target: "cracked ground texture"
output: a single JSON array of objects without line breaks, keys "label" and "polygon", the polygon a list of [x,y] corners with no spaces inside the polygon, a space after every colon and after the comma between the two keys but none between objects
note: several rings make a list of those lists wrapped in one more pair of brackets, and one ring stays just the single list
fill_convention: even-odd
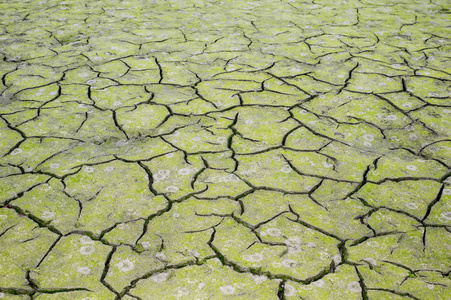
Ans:
[{"label": "cracked ground texture", "polygon": [[0,287],[0,299],[266,299],[416,299],[451,299],[451,41],[450,2],[446,0],[265,0],[257,1],[219,0],[155,1],[81,0],[5,0],[0,3]]}]

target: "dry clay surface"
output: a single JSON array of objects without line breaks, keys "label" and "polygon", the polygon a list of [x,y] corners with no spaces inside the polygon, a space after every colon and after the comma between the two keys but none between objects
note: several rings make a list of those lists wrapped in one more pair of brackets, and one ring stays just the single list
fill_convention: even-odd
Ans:
[{"label": "dry clay surface", "polygon": [[218,1],[190,0],[144,1],[92,0],[3,0],[0,9],[0,299],[73,300],[258,299],[434,300],[451,298],[451,3],[446,0],[305,0]]}]

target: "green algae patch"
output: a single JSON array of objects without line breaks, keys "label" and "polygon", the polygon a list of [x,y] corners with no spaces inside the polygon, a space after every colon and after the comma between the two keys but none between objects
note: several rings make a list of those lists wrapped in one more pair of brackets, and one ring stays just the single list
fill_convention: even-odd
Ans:
[{"label": "green algae patch", "polygon": [[[38,170],[43,170],[48,171],[57,169],[61,166],[52,163],[46,163],[52,158],[72,149],[79,144],[77,141],[53,138],[45,138],[41,139],[35,138],[28,138],[12,151],[7,158],[7,161],[15,165],[20,165],[25,168],[27,172]],[[6,161],[6,157],[0,160],[1,161]]]},{"label": "green algae patch", "polygon": [[26,286],[28,282],[26,278],[27,272],[40,264],[42,258],[47,252],[55,241],[57,240],[58,236],[44,228],[39,228],[36,223],[17,213],[13,209],[1,208],[0,211],[0,242],[0,275],[2,279],[2,287],[21,287],[30,290],[32,289]]},{"label": "green algae patch", "polygon": [[0,299],[81,300],[106,299],[364,299],[451,299],[450,264],[451,182],[450,61],[449,1],[320,1],[223,0],[149,1],[128,0],[72,1],[11,0],[0,3],[2,14],[0,35]]},{"label": "green algae patch", "polygon": [[46,175],[24,174],[19,174],[15,173],[5,177],[0,178],[0,197],[2,204],[3,204],[17,198],[22,194],[45,182],[49,177]]},{"label": "green algae patch", "polygon": [[122,85],[120,86],[113,86],[98,90],[93,91],[91,96],[97,105],[102,108],[107,109],[116,109],[122,107],[132,107],[137,104],[142,103],[148,102],[151,98],[151,94],[147,92],[143,87]]},{"label": "green algae patch", "polygon": [[102,238],[102,240],[110,244],[118,245],[125,244],[130,245],[134,245],[136,241],[140,237],[145,221],[141,219],[139,220],[135,220],[118,224],[112,229],[105,234]]},{"label": "green algae patch", "polygon": [[99,299],[106,299],[106,295],[111,295],[109,291],[99,282],[102,275],[106,258],[111,248],[95,241],[86,236],[76,235],[61,238],[52,250],[48,254],[39,266],[31,273],[31,277],[38,286],[44,289],[68,288],[86,288],[94,294],[99,294]]},{"label": "green algae patch", "polygon": [[427,217],[426,221],[430,223],[443,224],[448,224],[451,220],[451,188],[449,185],[445,185],[441,195],[438,203],[432,207],[431,212]]},{"label": "green algae patch", "polygon": [[14,201],[13,205],[17,206],[33,215],[44,222],[47,222],[58,229],[61,233],[68,233],[76,228],[76,224],[80,213],[81,213],[78,201],[64,193],[64,187],[60,181],[53,179],[47,183],[40,185],[27,193],[22,197]]},{"label": "green algae patch", "polygon": [[168,114],[168,110],[164,106],[154,105],[141,105],[134,109],[118,109],[117,114],[118,122],[125,131],[130,133],[131,135],[135,137],[148,134],[153,132],[160,123],[166,118]]},{"label": "green algae patch", "polygon": [[[218,225],[223,219],[219,216],[214,216],[214,210],[209,209],[209,201],[190,199],[178,204],[173,205],[170,212],[167,212],[155,218],[147,226],[143,236],[137,241],[137,245],[144,251],[148,251],[163,261],[172,264],[182,264],[191,261],[208,257],[214,254],[208,243],[213,232],[213,227]],[[228,213],[230,213],[237,208],[229,204]],[[198,213],[197,209],[203,207],[204,211]]]},{"label": "green algae patch", "polygon": [[198,299],[226,299],[239,297],[249,299],[278,299],[277,296],[278,283],[268,279],[264,276],[256,276],[251,274],[241,273],[237,273],[230,268],[222,265],[218,259],[213,259],[200,266],[188,266],[182,269],[169,270],[157,273],[144,280],[139,281],[131,293],[143,299],[153,299],[157,298],[172,299],[193,299],[194,296]]},{"label": "green algae patch", "polygon": [[295,282],[289,281],[285,284],[284,295],[286,299],[298,299],[298,298],[311,300],[318,299],[362,299],[361,297],[362,287],[360,286],[359,279],[353,267],[344,265],[337,267],[336,273],[326,275],[320,279],[314,281],[307,285],[299,284]]},{"label": "green algae patch", "polygon": [[[283,190],[293,192],[307,192],[314,186],[320,182],[320,178],[310,177],[307,175],[301,175],[296,172],[292,168],[277,151],[271,151],[253,155],[243,155],[237,156],[240,163],[239,164],[237,172],[242,178],[248,181],[255,186],[266,186],[270,188]],[[270,178],[268,174],[272,174]]]},{"label": "green algae patch", "polygon": [[161,257],[150,251],[146,251],[142,253],[133,252],[129,247],[124,246],[120,246],[114,254],[110,263],[110,267],[107,275],[105,279],[115,290],[120,291],[131,284],[134,279],[142,277],[150,273],[162,270],[166,265],[165,261],[161,259]]},{"label": "green algae patch", "polygon": [[378,182],[386,179],[409,178],[424,178],[439,179],[447,173],[448,169],[440,163],[434,160],[426,160],[412,155],[406,151],[396,151],[399,153],[393,152],[379,159],[377,163],[377,169],[371,171],[368,175],[368,180]]},{"label": "green algae patch", "polygon": [[[355,243],[348,248],[350,261],[357,262],[368,261],[374,265],[379,261],[387,261],[399,264],[408,270],[429,269],[439,270],[443,273],[447,267],[446,264],[449,259],[449,253],[440,246],[449,244],[450,238],[443,228],[432,229],[427,229],[425,234],[422,230],[415,229],[405,232],[390,232]],[[423,243],[423,234],[425,238]]]},{"label": "green algae patch", "polygon": [[392,299],[406,299],[400,296],[407,294],[420,299],[445,299],[450,295],[449,284],[449,279],[435,272],[425,271],[411,271],[401,266],[397,266],[389,262],[381,262],[377,268],[373,266],[364,266],[359,268],[369,290],[369,295],[374,295],[374,299],[383,299],[381,294],[371,291],[373,289],[387,290],[385,297]]},{"label": "green algae patch", "polygon": [[285,216],[281,216],[263,225],[259,234],[262,238],[261,243],[257,235],[249,229],[231,220],[227,220],[221,223],[218,227],[213,244],[221,254],[243,268],[250,268],[274,274],[283,274],[286,276],[303,280],[321,273],[324,269],[329,267],[331,262],[336,255],[339,258],[337,247],[336,249],[337,240],[328,236],[310,229],[290,220]]},{"label": "green algae patch", "polygon": [[367,183],[357,194],[371,205],[377,207],[388,207],[395,210],[400,210],[413,215],[420,219],[425,215],[428,206],[438,195],[441,185],[435,181],[429,180],[417,181],[411,180],[401,181],[402,182],[388,181],[379,185],[371,183]]},{"label": "green algae patch", "polygon": [[148,162],[144,162],[143,164],[148,167],[152,174],[153,181],[152,186],[158,192],[166,194],[172,199],[177,199],[194,192],[199,192],[206,189],[206,185],[202,182],[198,180],[198,176],[201,175],[205,168],[203,161],[198,157],[192,157],[188,160],[185,160],[184,153],[179,151],[173,152],[157,157]]},{"label": "green algae patch", "polygon": [[[161,197],[156,197],[149,189],[149,179],[147,174],[138,164],[129,164],[121,162],[115,162],[108,165],[85,166],[75,175],[70,176],[65,179],[67,193],[79,201],[82,205],[82,209],[77,220],[76,227],[94,232],[99,233],[105,228],[113,225],[118,222],[122,222],[134,220],[145,217],[162,209],[166,206],[167,200]],[[118,183],[111,179],[117,177]]]}]

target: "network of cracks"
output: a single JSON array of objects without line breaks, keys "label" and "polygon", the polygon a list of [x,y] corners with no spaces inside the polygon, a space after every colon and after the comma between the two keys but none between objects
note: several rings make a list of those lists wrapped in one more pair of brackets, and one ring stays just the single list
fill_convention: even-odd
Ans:
[{"label": "network of cracks", "polygon": [[285,0],[273,1],[138,0],[8,1],[0,3],[3,16],[0,23],[0,298],[5,299],[340,299],[451,299],[451,43],[448,1]]}]

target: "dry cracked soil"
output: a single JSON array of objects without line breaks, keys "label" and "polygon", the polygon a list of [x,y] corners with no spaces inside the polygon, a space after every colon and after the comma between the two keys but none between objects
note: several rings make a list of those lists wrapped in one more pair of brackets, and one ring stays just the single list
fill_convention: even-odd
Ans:
[{"label": "dry cracked soil", "polygon": [[451,298],[451,3],[446,0],[185,0],[25,0],[2,0],[0,6],[0,299],[73,300],[257,299],[434,300]]}]

